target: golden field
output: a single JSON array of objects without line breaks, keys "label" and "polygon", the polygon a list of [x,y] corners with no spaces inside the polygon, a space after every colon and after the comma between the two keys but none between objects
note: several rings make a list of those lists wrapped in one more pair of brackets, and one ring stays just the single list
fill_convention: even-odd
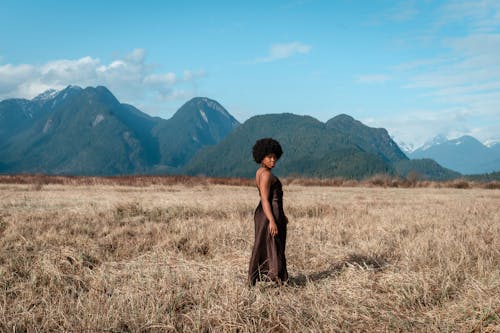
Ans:
[{"label": "golden field", "polygon": [[251,289],[246,285],[247,269],[253,238],[253,212],[259,201],[257,189],[247,184],[225,185],[192,181],[167,184],[115,184],[111,181],[104,183],[49,184],[33,183],[0,183],[0,332],[39,332],[60,331],[83,332],[362,332],[500,332],[500,190],[479,188],[408,188],[309,186],[285,183],[284,206],[290,221],[286,249],[290,282],[282,288],[264,282]]}]

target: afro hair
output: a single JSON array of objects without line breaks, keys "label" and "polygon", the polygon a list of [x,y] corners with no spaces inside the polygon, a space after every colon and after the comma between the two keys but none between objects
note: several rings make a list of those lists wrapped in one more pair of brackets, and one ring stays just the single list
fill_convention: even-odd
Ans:
[{"label": "afro hair", "polygon": [[275,154],[277,161],[281,156],[283,152],[282,148],[278,141],[271,138],[264,138],[256,141],[253,147],[253,157],[256,163],[261,163],[263,159],[267,156],[271,154]]}]

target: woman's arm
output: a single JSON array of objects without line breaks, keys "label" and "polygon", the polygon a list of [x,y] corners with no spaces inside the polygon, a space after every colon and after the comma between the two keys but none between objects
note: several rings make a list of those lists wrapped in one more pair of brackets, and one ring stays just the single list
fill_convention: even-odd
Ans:
[{"label": "woman's arm", "polygon": [[267,170],[262,172],[258,181],[259,185],[261,200],[262,205],[264,213],[269,221],[269,232],[274,238],[278,233],[278,229],[274,217],[272,213],[272,209],[269,201],[269,197],[271,182],[271,172]]}]

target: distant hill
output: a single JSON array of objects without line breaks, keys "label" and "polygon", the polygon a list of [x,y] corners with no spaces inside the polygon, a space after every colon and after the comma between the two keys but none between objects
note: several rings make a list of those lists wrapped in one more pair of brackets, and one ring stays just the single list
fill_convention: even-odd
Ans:
[{"label": "distant hill", "polygon": [[473,175],[467,175],[465,178],[475,181],[484,182],[500,181],[500,171],[497,172],[489,173]]},{"label": "distant hill", "polygon": [[[224,121],[212,116],[213,110],[218,104],[205,98],[196,98],[187,103],[198,105],[198,112],[205,112],[215,123],[197,129],[195,138],[189,130],[195,125],[193,121],[184,117],[185,112],[183,109],[170,120],[152,117],[129,105],[120,103],[106,87],[86,88],[70,86],[59,92],[49,91],[31,100],[13,99],[0,102],[0,173],[27,173],[98,175],[108,175],[142,173],[149,173],[157,171],[172,172],[180,168],[185,159],[178,159],[179,144],[186,149],[184,156],[191,157],[195,150],[206,145],[215,144],[234,127],[239,124],[231,117]],[[164,161],[175,161],[169,164]]]},{"label": "distant hill", "polygon": [[449,140],[441,137],[409,154],[409,157],[413,159],[429,158],[434,160],[444,167],[457,171],[463,174],[477,174],[488,173],[496,171],[500,171],[500,149],[498,144],[489,148],[471,136],[463,136],[457,139]]},{"label": "distant hill", "polygon": [[[325,123],[308,116],[300,116],[286,113],[251,117],[217,145],[203,149],[186,165],[185,172],[195,175],[252,177],[255,171],[256,165],[251,156],[251,147],[257,139],[264,137],[272,137],[281,142],[284,152],[275,172],[283,177],[297,175],[309,177],[339,177],[359,179],[376,174],[398,174],[394,164],[408,160],[384,130],[371,128],[343,114]],[[419,172],[429,178],[439,173],[447,174],[448,170],[425,172],[421,166]],[[413,162],[408,162],[405,171],[412,170]],[[441,168],[436,163],[436,169]]]},{"label": "distant hill", "polygon": [[406,178],[412,175],[419,179],[438,180],[449,180],[457,178],[461,176],[461,174],[455,171],[444,168],[435,161],[431,159],[415,159],[411,160],[400,160],[393,164],[397,174]]}]

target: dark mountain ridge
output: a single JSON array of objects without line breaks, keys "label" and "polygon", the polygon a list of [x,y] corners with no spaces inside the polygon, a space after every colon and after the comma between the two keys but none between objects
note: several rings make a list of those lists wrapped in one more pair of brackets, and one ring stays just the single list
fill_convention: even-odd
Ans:
[{"label": "dark mountain ridge", "polygon": [[[193,122],[182,122],[186,110],[182,108],[169,120],[149,116],[132,106],[120,103],[108,89],[103,86],[83,88],[73,86],[69,86],[60,92],[50,91],[40,95],[31,100],[11,99],[0,102],[0,167],[0,173],[36,173],[59,174],[104,175],[146,173],[161,171],[173,171],[183,166],[182,161],[189,158],[201,147],[216,143],[233,128],[239,124],[236,120],[224,117],[218,122],[214,122],[201,129]],[[199,113],[211,114],[211,110],[226,111],[217,102],[204,98],[193,98],[188,104],[196,104]],[[181,143],[184,150],[180,150],[175,144],[176,140]],[[191,137],[193,132],[198,133],[196,138]]]},{"label": "dark mountain ridge", "polygon": [[257,138],[274,137],[280,141],[285,152],[277,168],[278,174],[289,176],[362,178],[379,173],[404,176],[411,171],[417,171],[423,178],[436,179],[448,179],[458,175],[429,160],[410,161],[389,136],[385,129],[369,127],[347,115],[338,115],[324,123],[310,116],[300,116],[288,113],[262,115],[249,118],[242,126],[220,103],[205,97],[197,97],[188,101],[168,120],[147,115],[131,105],[120,103],[108,89],[103,86],[82,88],[70,85],[62,91],[48,91],[31,100],[13,99],[0,101],[0,173],[33,173],[87,175],[148,174],[200,174],[225,177],[231,176],[252,177],[256,166],[251,157],[251,148]]},{"label": "dark mountain ridge", "polygon": [[[185,172],[192,175],[252,177],[255,171],[256,165],[251,156],[251,147],[257,139],[264,137],[273,137],[281,143],[284,153],[275,172],[282,176],[291,176],[295,175],[324,178],[337,177],[361,179],[374,174],[388,174],[405,176],[417,166],[420,177],[432,179],[447,179],[457,175],[439,167],[428,172],[420,161],[410,161],[388,135],[387,131],[368,127],[346,115],[337,116],[324,123],[312,117],[286,113],[255,116],[249,119],[230,134],[217,145],[201,149],[186,166]],[[405,161],[405,169],[398,166],[401,161]],[[377,149],[377,144],[382,146]]]},{"label": "dark mountain ridge", "polygon": [[391,138],[386,129],[382,128],[373,128],[369,127],[349,116],[344,114],[339,115],[334,117],[326,122],[327,127],[337,131],[349,137],[350,141],[356,144],[365,151],[372,153],[380,157],[387,162],[394,162],[409,159],[401,150],[397,144]]},{"label": "dark mountain ridge", "polygon": [[199,149],[205,146],[215,145],[240,124],[233,116],[217,102],[205,97],[200,97],[191,100],[184,104],[168,121],[160,120],[153,129],[153,134],[158,137],[160,143],[161,163],[173,167],[177,167],[185,165]]},{"label": "dark mountain ridge", "polygon": [[35,118],[27,129],[18,133],[11,138],[8,148],[1,151],[3,159],[13,172],[33,172],[63,174],[100,174],[129,173],[135,170],[144,171],[148,165],[145,158],[141,143],[129,128],[122,123],[117,116],[121,113],[121,105],[107,89],[103,87],[81,89],[72,86],[63,90],[52,98],[42,101],[33,101],[42,108],[49,104],[51,109],[41,113]]}]

